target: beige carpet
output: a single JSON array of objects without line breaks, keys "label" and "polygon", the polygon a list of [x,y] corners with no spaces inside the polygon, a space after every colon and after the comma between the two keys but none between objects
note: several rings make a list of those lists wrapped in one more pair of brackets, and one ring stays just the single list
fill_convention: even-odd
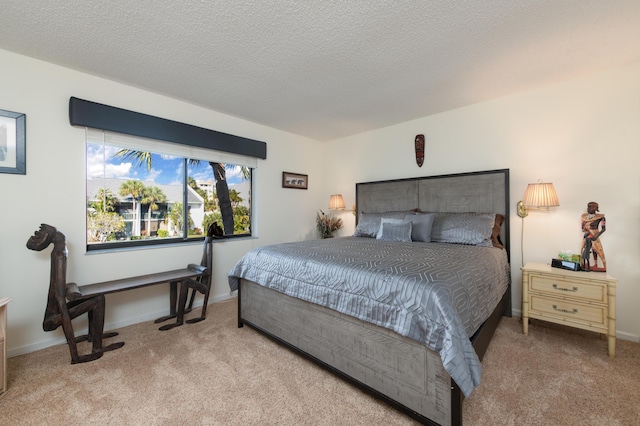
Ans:
[{"label": "beige carpet", "polygon": [[[9,359],[8,392],[0,397],[0,425],[164,425],[187,424],[225,425],[299,425],[398,425],[415,423],[410,418],[264,337],[249,327],[237,329],[235,300],[211,305],[205,321],[161,333],[152,321],[123,328],[117,338],[127,342],[124,347],[90,363],[71,365],[67,345],[61,345]],[[485,358],[482,383],[464,404],[465,425],[633,425],[640,419],[640,345],[619,340],[617,358],[609,359],[606,354],[606,342],[593,334],[533,323],[528,337],[522,335],[518,319],[503,318]]]}]

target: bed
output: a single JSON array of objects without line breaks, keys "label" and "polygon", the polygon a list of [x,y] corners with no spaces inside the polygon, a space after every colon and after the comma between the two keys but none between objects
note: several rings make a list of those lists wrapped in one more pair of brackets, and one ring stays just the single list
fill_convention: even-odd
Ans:
[{"label": "bed", "polygon": [[487,171],[360,183],[356,184],[357,226],[354,236],[282,244],[257,248],[246,254],[229,273],[230,288],[238,291],[238,326],[249,325],[304,355],[422,422],[429,424],[453,425],[462,423],[462,402],[480,382],[481,360],[502,315],[511,316],[511,297],[509,255],[509,169]]}]

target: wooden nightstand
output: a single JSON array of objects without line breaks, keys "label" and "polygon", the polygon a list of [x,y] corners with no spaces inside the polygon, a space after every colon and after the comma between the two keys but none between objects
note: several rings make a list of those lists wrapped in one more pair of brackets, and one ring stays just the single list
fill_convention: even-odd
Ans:
[{"label": "wooden nightstand", "polygon": [[0,360],[0,394],[6,391],[7,385],[7,372],[6,335],[6,327],[7,317],[6,313],[7,305],[11,300],[10,298],[0,298],[0,357],[2,357]]},{"label": "wooden nightstand", "polygon": [[608,339],[608,353],[610,357],[615,357],[616,321],[616,310],[615,306],[616,288],[616,279],[603,272],[578,272],[565,270],[538,263],[527,263],[522,269],[522,314],[523,334],[528,335],[528,318],[533,318],[596,332],[607,335]]}]

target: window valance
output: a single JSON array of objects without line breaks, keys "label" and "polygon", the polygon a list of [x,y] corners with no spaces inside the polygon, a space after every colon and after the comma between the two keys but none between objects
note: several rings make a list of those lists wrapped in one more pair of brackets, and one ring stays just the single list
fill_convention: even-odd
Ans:
[{"label": "window valance", "polygon": [[266,143],[196,126],[170,120],[72,97],[69,102],[69,119],[71,125],[103,130],[139,137],[164,141],[188,146],[208,149],[262,159],[266,159]]}]

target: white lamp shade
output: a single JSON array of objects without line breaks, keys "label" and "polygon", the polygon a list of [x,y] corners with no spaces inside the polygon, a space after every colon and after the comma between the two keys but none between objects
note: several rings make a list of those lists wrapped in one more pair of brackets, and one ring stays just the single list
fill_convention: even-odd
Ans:
[{"label": "white lamp shade", "polygon": [[559,206],[559,201],[556,192],[552,183],[534,183],[528,185],[523,198],[522,203],[523,206],[529,208],[542,208],[555,207]]},{"label": "white lamp shade", "polygon": [[329,209],[332,210],[342,210],[346,207],[345,206],[343,198],[341,194],[332,194],[330,198],[329,205]]}]

